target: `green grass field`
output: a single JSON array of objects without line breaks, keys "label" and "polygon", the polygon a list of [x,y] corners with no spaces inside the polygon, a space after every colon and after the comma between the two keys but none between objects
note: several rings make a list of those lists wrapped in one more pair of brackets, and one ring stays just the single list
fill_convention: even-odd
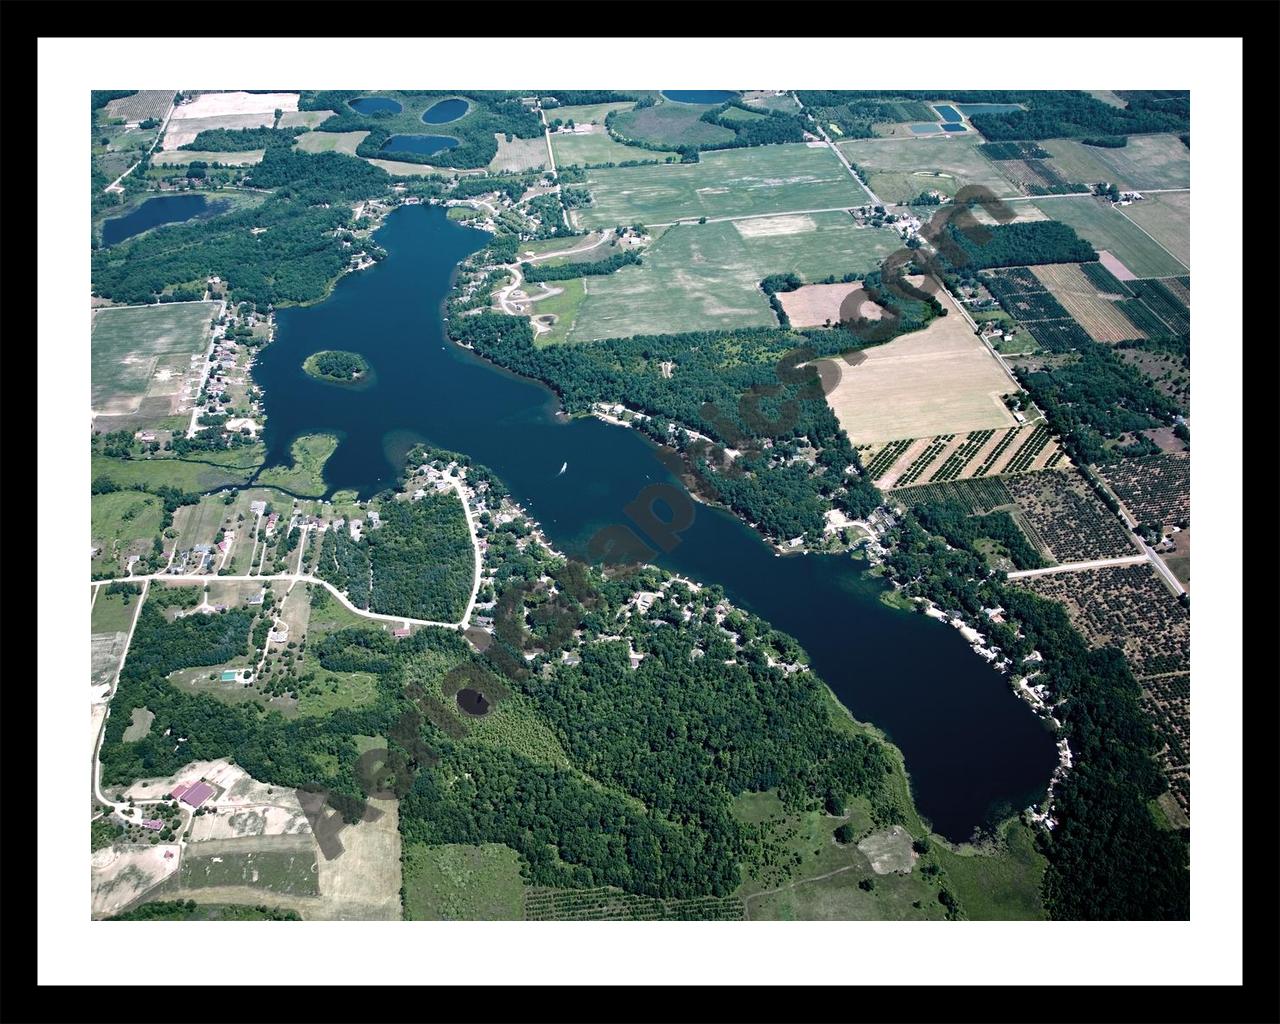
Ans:
[{"label": "green grass field", "polygon": [[111,571],[123,576],[126,563],[126,555],[130,553],[143,553],[149,549],[153,538],[159,535],[163,504],[159,497],[135,491],[121,491],[112,493],[92,495],[91,500],[91,535],[93,544],[101,548],[100,554],[93,559],[93,569]]},{"label": "green grass field", "polygon": [[1126,146],[1119,148],[1090,147],[1071,139],[1055,139],[1041,143],[1053,156],[1052,164],[1067,180],[1084,182],[1111,181],[1122,189],[1186,188],[1190,186],[1190,151],[1176,135],[1129,135]]},{"label": "green grass field", "polygon": [[828,147],[803,144],[785,144],[702,153],[699,163],[603,169],[590,172],[588,183],[595,204],[574,212],[587,228],[641,222],[649,225],[673,222],[681,218],[745,216],[801,210],[845,208],[864,204],[868,198]]},{"label": "green grass field", "polygon": [[191,357],[203,354],[208,345],[210,322],[221,304],[214,302],[188,302],[129,307],[105,307],[94,311],[91,332],[91,400],[94,414],[119,415],[136,413],[146,397],[152,394],[161,400],[156,403],[158,415],[169,415],[169,394],[176,392],[181,376],[191,368]]},{"label": "green grass field", "polygon": [[227,505],[221,495],[208,495],[195,505],[181,507],[174,512],[174,526],[178,534],[178,546],[184,548],[197,544],[212,544],[225,519],[230,518],[233,524],[230,528],[242,532],[245,524],[235,525],[236,504]]},{"label": "green grass field", "polygon": [[239,486],[245,484],[261,464],[264,448],[257,444],[250,447],[214,452],[200,453],[187,459],[161,458],[121,460],[94,453],[91,463],[91,478],[104,477],[125,488],[139,483],[148,488],[169,485],[188,491],[205,491],[224,486]]},{"label": "green grass field", "polygon": [[1002,197],[1020,194],[1001,174],[993,163],[977,150],[976,141],[931,136],[927,138],[881,140],[856,140],[838,143],[845,157],[869,174],[869,185],[882,201],[898,203],[905,202],[928,190],[936,190],[952,197],[964,185],[979,185],[987,187],[996,195]]},{"label": "green grass field", "polygon": [[1108,203],[1089,197],[1036,199],[1035,205],[1051,218],[1066,223],[1097,249],[1109,251],[1136,275],[1141,278],[1185,275],[1189,270],[1120,212],[1120,208],[1114,208]]},{"label": "green grass field", "polygon": [[616,163],[632,160],[664,162],[669,154],[618,143],[602,129],[598,132],[586,135],[561,132],[552,134],[552,145],[558,166]]},{"label": "green grass field", "polygon": [[586,296],[584,279],[578,278],[554,282],[553,287],[559,289],[559,293],[532,304],[533,316],[540,317],[551,315],[556,318],[549,331],[537,335],[535,345],[541,346],[563,343],[570,340],[577,340],[573,335],[573,328]]},{"label": "green grass field", "polygon": [[732,130],[699,120],[709,107],[691,105],[665,100],[649,107],[623,112],[613,118],[613,127],[623,137],[670,148],[691,144],[713,144],[731,141],[735,136]]},{"label": "green grass field", "polygon": [[[859,228],[847,214],[838,212],[672,227],[646,250],[641,265],[625,267],[613,275],[585,279],[585,295],[569,338],[575,342],[639,334],[679,332],[695,324],[709,329],[774,324],[778,321],[758,283],[773,273],[795,272],[808,281],[872,270],[900,244],[897,235],[888,229]],[[534,305],[540,313],[545,302]]]},{"label": "green grass field", "polygon": [[934,853],[963,909],[969,920],[1037,920],[1045,918],[1040,888],[1047,861],[1036,848],[1033,833],[1019,821],[1013,819],[1001,831],[1005,842],[1000,850],[990,853],[976,850],[967,844],[953,850],[936,839],[932,842]]},{"label": "green grass field", "polygon": [[1189,269],[1190,265],[1190,214],[1191,192],[1181,192],[1148,194],[1144,200],[1121,208],[1119,212],[1143,229]]},{"label": "green grass field", "polygon": [[514,137],[509,143],[503,134],[497,134],[496,138],[498,149],[494,157],[487,166],[490,171],[498,172],[545,168],[548,164],[548,156],[545,136],[540,135],[534,138],[526,139]]},{"label": "green grass field", "polygon": [[210,840],[195,844],[184,854],[179,874],[181,888],[201,888],[213,886],[244,885],[284,894],[313,896],[319,894],[314,840],[310,835],[300,836],[258,836],[252,839]]},{"label": "green grass field", "polygon": [[349,132],[327,132],[313,131],[302,134],[295,140],[295,148],[300,151],[310,153],[335,152],[354,156],[358,146],[370,132],[361,130]]},{"label": "green grass field", "polygon": [[128,633],[138,606],[138,596],[130,594],[128,605],[124,602],[125,594],[109,594],[105,591],[108,584],[103,584],[92,608],[91,621],[91,630],[93,634],[111,633]]},{"label": "green grass field", "polygon": [[607,114],[615,110],[627,110],[634,106],[634,101],[617,101],[604,103],[551,107],[546,108],[545,113],[548,121],[559,119],[565,122],[572,120],[577,124],[589,123],[602,124]]},{"label": "green grass field", "polygon": [[516,851],[502,844],[431,846],[414,842],[403,847],[402,872],[404,892],[404,919],[409,920],[521,920],[524,915],[523,883]]},{"label": "green grass field", "polygon": [[339,445],[338,437],[330,434],[313,434],[300,436],[291,445],[293,465],[289,467],[274,466],[265,468],[256,481],[264,486],[274,486],[290,493],[306,497],[317,497],[325,493],[327,488],[323,478],[324,465]]}]

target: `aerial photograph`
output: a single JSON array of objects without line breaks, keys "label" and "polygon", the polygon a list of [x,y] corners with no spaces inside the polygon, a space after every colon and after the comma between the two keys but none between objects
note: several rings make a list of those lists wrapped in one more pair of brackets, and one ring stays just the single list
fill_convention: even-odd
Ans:
[{"label": "aerial photograph", "polygon": [[[74,844],[85,921],[733,921],[1112,921],[1191,920],[1191,89],[913,89],[908,71],[879,89],[559,89],[534,87],[510,90],[378,88],[378,60],[363,54],[368,89],[219,90],[173,87],[89,91],[91,223],[75,217],[71,242],[90,266],[91,466],[88,495],[90,552],[91,745],[65,744],[79,787],[90,754],[90,849]],[[68,129],[60,158],[84,168]]]}]

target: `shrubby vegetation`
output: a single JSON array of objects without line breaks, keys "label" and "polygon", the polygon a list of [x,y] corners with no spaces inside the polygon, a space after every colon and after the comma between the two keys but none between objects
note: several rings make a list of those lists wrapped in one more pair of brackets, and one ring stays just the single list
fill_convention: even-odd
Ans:
[{"label": "shrubby vegetation", "polygon": [[307,130],[301,127],[280,129],[260,127],[241,129],[207,129],[200,132],[191,142],[177,148],[184,150],[218,152],[242,152],[267,148],[273,146],[290,145],[296,136]]},{"label": "shrubby vegetation", "polygon": [[551,281],[593,276],[601,276],[615,273],[623,267],[643,263],[640,254],[631,249],[614,255],[605,259],[592,262],[567,263],[558,265],[536,265],[522,262],[520,268],[525,280],[529,282]]}]

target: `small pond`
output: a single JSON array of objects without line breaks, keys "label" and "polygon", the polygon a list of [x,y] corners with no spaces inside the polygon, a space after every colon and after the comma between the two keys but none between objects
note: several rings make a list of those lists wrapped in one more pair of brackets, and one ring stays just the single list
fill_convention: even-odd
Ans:
[{"label": "small pond", "polygon": [[959,109],[967,118],[977,114],[992,114],[1019,111],[1024,109],[1020,104],[981,103],[975,104],[958,104]]},{"label": "small pond", "polygon": [[942,121],[952,123],[957,122],[961,120],[961,115],[952,107],[948,105],[934,105],[934,109],[938,114]]},{"label": "small pond", "polygon": [[451,122],[460,118],[467,112],[469,105],[467,101],[459,98],[452,98],[439,101],[423,113],[421,120],[425,123],[432,124],[442,124]]},{"label": "small pond", "polygon": [[381,148],[381,152],[405,152],[421,154],[433,154],[456,147],[460,144],[457,138],[446,136],[410,134],[392,135]]},{"label": "small pond", "polygon": [[362,97],[348,101],[350,106],[360,114],[391,113],[400,113],[403,109],[402,105],[396,100],[386,97]]},{"label": "small pond", "polygon": [[102,226],[102,241],[104,246],[111,246],[152,228],[165,224],[182,222],[199,217],[211,216],[225,211],[231,204],[225,199],[210,203],[205,196],[189,194],[151,198],[142,203],[129,213],[105,220]]},{"label": "small pond", "polygon": [[964,132],[967,130],[963,124],[955,123],[945,123],[940,127],[947,132]]},{"label": "small pond", "polygon": [[482,716],[488,713],[491,704],[479,691],[469,688],[465,688],[458,691],[456,698],[459,707],[464,713],[475,716]]}]

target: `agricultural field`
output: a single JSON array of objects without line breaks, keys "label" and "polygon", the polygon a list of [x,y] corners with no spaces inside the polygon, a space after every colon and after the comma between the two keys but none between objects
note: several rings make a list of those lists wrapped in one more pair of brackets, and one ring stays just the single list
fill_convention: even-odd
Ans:
[{"label": "agricultural field", "polygon": [[905,203],[926,191],[935,190],[952,197],[965,185],[982,185],[1000,197],[1018,195],[994,163],[984,157],[975,140],[964,140],[942,137],[928,137],[915,139],[855,140],[838,143],[839,148],[848,160],[867,173],[870,187],[885,203]]},{"label": "agricultural field", "polygon": [[1089,197],[1038,198],[1035,203],[1046,215],[1069,225],[1096,249],[1111,253],[1138,278],[1178,276],[1187,274],[1188,268],[1107,201]]},{"label": "agricultural field", "polygon": [[651,226],[704,215],[713,218],[769,214],[789,211],[849,208],[867,203],[866,194],[827,147],[800,143],[745,148],[701,153],[699,163],[598,169],[591,172],[586,183],[594,199],[593,205],[572,212],[584,229],[639,222]]},{"label": "agricultural field", "polygon": [[110,916],[124,910],[146,893],[154,890],[178,871],[178,847],[175,843],[143,846],[108,846],[94,852],[91,861],[91,873],[92,913],[94,918]]},{"label": "agricultural field", "polygon": [[275,122],[275,109],[291,112],[297,111],[299,94],[287,93],[210,92],[201,94],[189,102],[185,102],[174,108],[161,145],[162,150],[174,150],[193,141],[200,132],[205,130],[271,127]]},{"label": "agricultural field", "polygon": [[403,847],[404,920],[522,920],[525,914],[523,881],[517,851],[501,844],[428,846],[418,842]]},{"label": "agricultural field", "polygon": [[693,322],[709,328],[776,324],[777,319],[758,283],[768,275],[791,271],[810,281],[874,269],[898,244],[897,236],[889,230],[857,226],[847,214],[840,212],[672,227],[645,250],[641,265],[624,267],[615,274],[584,279],[585,294],[570,336],[575,342],[650,333],[677,333]]},{"label": "agricultural field", "polygon": [[1034,267],[1032,271],[1065,310],[1096,342],[1112,342],[1145,338],[1146,334],[1136,328],[1117,303],[1100,293],[1097,285],[1086,276],[1079,264],[1054,264]]},{"label": "agricultural field", "polygon": [[1184,192],[1158,193],[1147,196],[1141,201],[1119,209],[1122,214],[1149,234],[1186,267],[1190,269],[1190,191]]},{"label": "agricultural field", "polygon": [[789,292],[780,292],[777,296],[790,323],[796,327],[823,326],[840,322],[856,315],[872,320],[879,319],[881,310],[873,301],[857,299],[864,292],[860,282],[828,284],[810,284]]},{"label": "agricultural field", "polygon": [[826,399],[854,445],[1013,426],[1016,422],[1001,397],[1017,389],[982,342],[970,328],[951,298],[944,293],[940,297],[950,314],[933,320],[925,329],[901,336],[867,351],[867,359],[853,367],[839,365],[842,377]]},{"label": "agricultural field", "polygon": [[174,100],[176,90],[143,90],[128,96],[109,101],[103,109],[103,115],[110,119],[123,119],[127,124],[150,119],[158,119],[163,120]]},{"label": "agricultural field", "polygon": [[330,110],[297,110],[283,112],[278,124],[278,128],[304,127],[311,129],[315,129],[331,117],[335,116],[335,112]]},{"label": "agricultural field", "polygon": [[704,105],[693,105],[662,99],[653,106],[621,112],[612,118],[612,127],[622,138],[636,140],[671,149],[686,145],[701,145],[731,142],[736,135],[729,129],[699,120],[708,108]]},{"label": "agricultural field", "polygon": [[309,131],[299,136],[295,141],[295,148],[300,151],[310,153],[335,152],[355,156],[357,147],[370,132],[365,131],[333,132]]},{"label": "agricultural field", "polygon": [[107,594],[107,584],[103,584],[98,590],[98,595],[92,606],[91,629],[93,634],[102,634],[127,633],[136,614],[138,597],[131,594],[127,603],[123,594]]},{"label": "agricultural field", "polygon": [[565,889],[530,887],[525,895],[525,919],[532,921],[647,921],[670,920],[743,920],[743,902],[733,897],[718,898],[713,896],[684,899],[661,899],[629,893],[615,888]]},{"label": "agricultural field", "polygon": [[1073,470],[1054,470],[1006,478],[1005,482],[1022,515],[1048,547],[1055,561],[1063,563],[1130,556],[1138,553],[1138,549],[1121,523],[1091,490],[1083,478]]},{"label": "agricultural field", "polygon": [[544,136],[527,139],[512,137],[511,141],[507,141],[505,134],[495,134],[498,149],[496,154],[488,165],[488,169],[494,172],[539,169],[547,166],[548,160],[547,144]]},{"label": "agricultural field", "polygon": [[796,113],[799,108],[796,99],[792,93],[783,91],[780,95],[776,90],[747,90],[742,93],[742,98],[744,102],[752,106],[768,110],[776,110],[788,113]]},{"label": "agricultural field", "polygon": [[1044,425],[1037,423],[1002,429],[990,428],[957,434],[945,434],[869,445],[862,455],[867,471],[880,489],[903,488],[914,491],[922,484],[944,485],[960,481],[979,481],[1002,474],[1031,472],[1058,465],[1066,455]]},{"label": "agricultural field", "polygon": [[1119,148],[1090,147],[1071,139],[1052,139],[1040,144],[1052,154],[1052,165],[1068,180],[1091,183],[1107,180],[1123,190],[1186,188],[1190,186],[1190,151],[1176,135],[1165,134],[1129,135],[1126,146]]},{"label": "agricultural field", "polygon": [[1164,526],[1185,524],[1190,522],[1190,460],[1187,454],[1162,454],[1138,459],[1127,459],[1112,466],[1103,467],[1099,472],[1137,523],[1155,523]]},{"label": "agricultural field", "polygon": [[558,166],[589,165],[637,160],[649,162],[662,162],[668,159],[669,154],[616,142],[602,126],[587,132],[556,132],[551,135],[551,142]]},{"label": "agricultural field", "polygon": [[171,416],[184,406],[184,388],[198,380],[202,367],[202,358],[209,342],[210,323],[222,304],[215,302],[185,302],[136,307],[100,307],[93,312],[91,335],[91,399],[94,418],[111,417],[109,429],[133,428]]},{"label": "agricultural field", "polygon": [[594,124],[603,125],[606,116],[613,111],[627,110],[634,106],[634,101],[614,101],[604,103],[546,107],[545,112],[548,121],[559,119],[567,123],[570,119],[576,124]]}]

